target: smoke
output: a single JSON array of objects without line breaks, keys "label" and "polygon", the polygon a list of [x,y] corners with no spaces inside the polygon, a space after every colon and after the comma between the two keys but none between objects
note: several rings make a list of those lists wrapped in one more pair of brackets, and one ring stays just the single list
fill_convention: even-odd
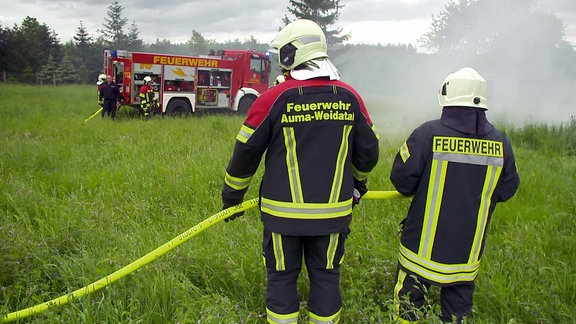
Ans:
[{"label": "smoke", "polygon": [[[442,110],[437,101],[437,92],[446,76],[460,68],[468,66],[474,68],[488,81],[488,118],[492,123],[519,126],[530,123],[558,124],[568,122],[576,113],[576,53],[574,48],[564,37],[565,24],[561,17],[571,17],[566,12],[562,16],[554,14],[553,8],[576,13],[576,2],[559,0],[540,1],[531,7],[522,2],[479,0],[483,5],[475,8],[473,17],[467,16],[455,28],[467,26],[466,36],[444,53],[423,53],[413,46],[383,45],[357,45],[344,47],[333,59],[342,72],[344,81],[353,85],[362,95],[377,126],[393,132],[409,130],[427,120],[439,118]],[[456,34],[462,34],[462,30],[452,30]]]}]

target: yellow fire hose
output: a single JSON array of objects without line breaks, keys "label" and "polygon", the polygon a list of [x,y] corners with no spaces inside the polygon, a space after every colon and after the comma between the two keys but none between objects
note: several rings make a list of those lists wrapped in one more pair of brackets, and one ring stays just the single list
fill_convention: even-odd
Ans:
[{"label": "yellow fire hose", "polygon": [[[81,297],[101,289],[135,271],[141,268],[165,254],[208,228],[238,212],[245,211],[258,205],[258,198],[253,198],[240,204],[221,211],[211,216],[164,244],[128,265],[114,272],[109,275],[70,293],[40,304],[21,310],[3,315],[0,319],[0,323],[3,323],[25,318],[42,312],[52,307],[63,305]],[[405,197],[396,191],[368,191],[361,199],[391,199]]]},{"label": "yellow fire hose", "polygon": [[103,107],[99,107],[101,108],[99,109],[89,117],[86,120],[85,118],[85,122],[87,122],[99,114],[103,109]]}]

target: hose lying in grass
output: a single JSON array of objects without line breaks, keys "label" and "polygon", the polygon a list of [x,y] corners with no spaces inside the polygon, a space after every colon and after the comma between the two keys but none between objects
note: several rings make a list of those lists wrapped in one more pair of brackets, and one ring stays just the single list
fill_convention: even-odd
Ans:
[{"label": "hose lying in grass", "polygon": [[[238,212],[245,211],[258,205],[258,198],[253,198],[240,204],[221,211],[211,216],[164,244],[126,266],[88,285],[67,294],[51,300],[25,309],[3,315],[0,319],[0,323],[8,322],[28,317],[42,312],[52,307],[63,305],[81,297],[101,289],[150,263],[208,228]],[[369,191],[364,195],[362,199],[386,199],[399,198],[404,197],[396,191]]]},{"label": "hose lying in grass", "polygon": [[99,114],[103,109],[102,107],[99,109],[94,113],[83,121],[87,122]]}]

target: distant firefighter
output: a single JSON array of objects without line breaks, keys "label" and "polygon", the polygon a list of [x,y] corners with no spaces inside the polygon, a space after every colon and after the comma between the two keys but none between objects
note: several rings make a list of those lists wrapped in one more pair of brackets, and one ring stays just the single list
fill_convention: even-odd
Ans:
[{"label": "distant firefighter", "polygon": [[112,82],[112,76],[107,75],[104,83],[100,85],[99,102],[103,104],[102,117],[104,117],[107,113],[113,121],[115,119],[117,106],[119,105],[121,99],[119,89],[116,83]]}]

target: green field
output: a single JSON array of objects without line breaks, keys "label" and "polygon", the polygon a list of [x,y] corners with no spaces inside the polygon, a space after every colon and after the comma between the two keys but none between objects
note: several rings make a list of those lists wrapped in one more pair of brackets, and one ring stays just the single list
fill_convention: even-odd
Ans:
[{"label": "green field", "polygon": [[[202,114],[187,118],[156,118],[147,122],[135,117],[128,108],[123,108],[117,121],[98,117],[84,122],[97,108],[95,86],[44,87],[0,85],[0,316],[42,303],[74,291],[114,272],[182,233],[221,209],[220,195],[225,169],[243,118],[232,114]],[[521,183],[518,193],[511,201],[499,205],[494,214],[476,290],[473,323],[576,323],[576,119],[561,125],[532,124],[519,128],[500,127],[506,130],[515,150]],[[251,209],[241,218],[229,223],[218,223],[150,264],[101,290],[22,320],[27,323],[265,323],[265,269],[261,260],[261,223],[256,209]],[[364,200],[355,210],[342,273],[344,305],[342,323],[390,323],[392,295],[398,243],[398,224],[405,214],[410,201],[405,200]],[[390,133],[386,124],[378,125],[381,135],[381,158],[369,180],[370,190],[393,190],[388,177],[394,153],[412,128]],[[380,114],[386,115],[386,104],[365,98],[370,112],[378,105]],[[305,271],[299,282],[303,302],[307,298],[307,276]],[[260,169],[245,199],[256,198]],[[438,300],[438,291],[433,289],[430,294],[433,303]],[[438,322],[431,315],[424,322]],[[302,319],[306,317],[306,307],[303,303]]]}]

